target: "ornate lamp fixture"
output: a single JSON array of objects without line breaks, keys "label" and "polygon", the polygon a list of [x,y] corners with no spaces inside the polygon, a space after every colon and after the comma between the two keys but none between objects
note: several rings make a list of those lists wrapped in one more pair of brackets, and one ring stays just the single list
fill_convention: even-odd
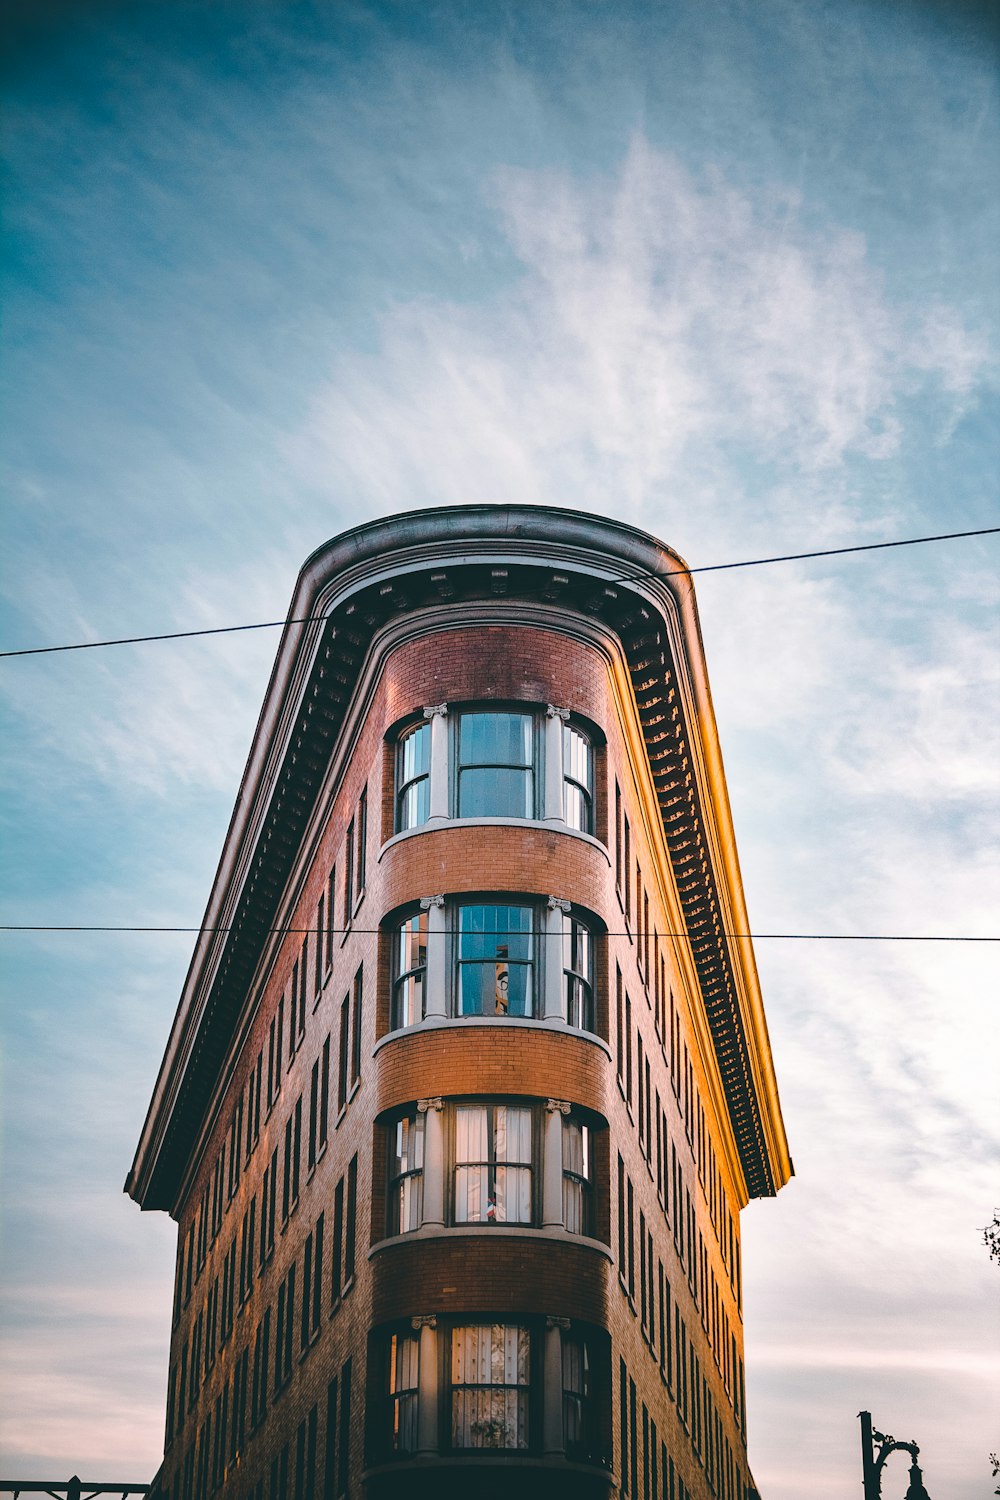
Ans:
[{"label": "ornate lamp fixture", "polygon": [[862,1410],[859,1414],[861,1426],[864,1500],[881,1500],[881,1475],[884,1464],[891,1453],[898,1450],[906,1451],[911,1455],[910,1481],[904,1500],[931,1500],[923,1484],[921,1469],[918,1464],[919,1448],[915,1442],[896,1441],[893,1437],[874,1430],[870,1413]]}]

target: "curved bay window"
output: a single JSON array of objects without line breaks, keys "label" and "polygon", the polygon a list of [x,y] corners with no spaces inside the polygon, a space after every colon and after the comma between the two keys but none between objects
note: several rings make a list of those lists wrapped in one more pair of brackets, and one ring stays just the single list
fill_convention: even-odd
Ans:
[{"label": "curved bay window", "polygon": [[457,1105],[455,1112],[454,1191],[453,1219],[454,1223],[527,1224],[532,1223],[532,1112],[529,1108],[498,1104]]},{"label": "curved bay window", "polygon": [[422,1217],[424,1146],[424,1115],[418,1112],[403,1117],[392,1126],[389,1183],[389,1233],[394,1234],[406,1233],[421,1227]]},{"label": "curved bay window", "polygon": [[459,817],[497,817],[534,818],[536,797],[534,761],[535,715],[506,711],[475,711],[458,714],[456,762],[456,812]]},{"label": "curved bay window", "polygon": [[532,977],[533,959],[532,929],[535,912],[531,906],[465,905],[459,907],[457,1015],[502,1015],[525,1017],[533,1015]]},{"label": "curved bay window", "polygon": [[563,1120],[562,1154],[563,1164],[563,1221],[567,1232],[588,1235],[593,1233],[593,1192],[592,1134],[590,1126],[573,1117]]},{"label": "curved bay window", "polygon": [[414,1453],[417,1448],[419,1341],[414,1335],[392,1335],[388,1358],[388,1390],[390,1442],[393,1451],[405,1454]]},{"label": "curved bay window", "polygon": [[396,769],[395,828],[399,832],[420,826],[428,820],[430,812],[430,759],[431,729],[429,724],[422,723],[403,734],[397,744],[395,763]]},{"label": "curved bay window", "polygon": [[590,1031],[594,1030],[593,941],[591,931],[576,915],[566,914],[563,923],[562,957],[564,980],[564,1014],[568,1024],[576,1028]]},{"label": "curved bay window", "polygon": [[525,1326],[506,1324],[480,1324],[454,1327],[451,1337],[451,1439],[454,1449],[526,1449],[529,1443],[529,1392],[530,1332]]},{"label": "curved bay window", "polygon": [[392,997],[392,1029],[416,1025],[423,1018],[427,960],[427,913],[422,911],[406,919],[398,928],[394,940],[393,984]]},{"label": "curved bay window", "polygon": [[590,740],[575,726],[567,724],[563,726],[563,784],[564,819],[570,827],[589,834],[594,833],[593,802],[593,750]]}]

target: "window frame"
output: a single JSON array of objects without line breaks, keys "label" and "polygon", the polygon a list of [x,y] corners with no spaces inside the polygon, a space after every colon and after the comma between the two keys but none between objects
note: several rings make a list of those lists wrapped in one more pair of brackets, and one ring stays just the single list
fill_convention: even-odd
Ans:
[{"label": "window frame", "polygon": [[[425,1132],[426,1114],[413,1107],[400,1113],[389,1123],[387,1133],[388,1157],[387,1173],[386,1232],[391,1236],[413,1233],[422,1226],[423,1218],[423,1181],[426,1139]],[[400,1170],[397,1165],[403,1158],[398,1149],[399,1133],[404,1124],[409,1125],[415,1143],[412,1153],[413,1158],[419,1157],[419,1162]],[[403,1227],[400,1206],[400,1195],[404,1186],[415,1182],[417,1186],[409,1200],[411,1217],[415,1214],[415,1222]]]},{"label": "window frame", "polygon": [[[391,931],[390,980],[390,1031],[409,1029],[419,1024],[424,1018],[426,1001],[428,921],[428,911],[418,907],[394,922]],[[414,965],[406,969],[401,968],[404,930],[412,923],[416,924],[416,935],[419,949],[422,940],[423,963]],[[406,983],[416,981],[417,976],[422,976],[419,986],[420,1014],[408,1020],[401,1020],[400,994],[405,992]],[[418,988],[414,982],[414,994]]]},{"label": "window frame", "polygon": [[[563,818],[568,828],[592,836],[595,829],[595,742],[592,734],[583,728],[578,720],[570,720],[562,724],[562,759],[563,771],[562,804]],[[572,736],[585,746],[587,754],[587,781],[583,782],[569,771],[570,758],[568,752]],[[585,811],[585,822],[583,827],[569,817],[569,793],[572,788],[580,793]]]},{"label": "window frame", "polygon": [[[449,1451],[462,1453],[491,1452],[523,1453],[532,1452],[534,1423],[533,1399],[537,1384],[535,1329],[531,1320],[522,1321],[454,1322],[448,1329],[448,1343],[445,1355],[445,1375],[447,1395],[447,1444]],[[489,1330],[492,1337],[496,1330],[511,1331],[524,1336],[527,1348],[524,1359],[525,1379],[513,1382],[456,1380],[457,1339],[467,1331]],[[516,1436],[523,1439],[512,1444],[495,1442],[465,1443],[456,1441],[458,1410],[457,1392],[517,1392],[518,1426]],[[510,1429],[505,1419],[491,1416],[485,1419],[478,1417],[468,1427],[481,1426],[485,1437],[489,1428],[496,1429],[502,1425],[505,1433]],[[492,1348],[488,1351],[491,1368],[493,1361]],[[520,1366],[520,1349],[516,1357],[518,1370]],[[523,1399],[523,1420],[521,1404]]]},{"label": "window frame", "polygon": [[[463,705],[449,710],[449,777],[448,800],[451,816],[456,819],[473,820],[488,818],[524,821],[540,821],[545,813],[541,805],[544,795],[544,708],[537,705],[488,703]],[[462,723],[474,717],[502,717],[526,720],[530,739],[530,753],[528,761],[473,761],[463,765],[461,757]],[[530,811],[462,812],[462,771],[523,771],[530,779],[530,790],[525,800]]]},{"label": "window frame", "polygon": [[[594,1159],[595,1131],[589,1120],[574,1109],[562,1121],[562,1201],[563,1223],[567,1232],[585,1237],[594,1237],[595,1205],[595,1163]],[[582,1171],[567,1165],[567,1132],[576,1129],[582,1133]],[[580,1207],[580,1227],[571,1227],[568,1209],[569,1193],[578,1191]]]},{"label": "window frame", "polygon": [[[455,1020],[492,1016],[514,1021],[537,1019],[538,1001],[544,999],[542,956],[538,936],[544,925],[544,910],[538,898],[511,892],[492,898],[461,896],[448,903],[445,911],[453,916],[450,923],[452,951],[449,972],[448,1015]],[[492,909],[528,912],[529,922],[527,934],[528,954],[526,959],[503,957],[499,950],[492,959],[488,955],[462,958],[463,913],[475,910]],[[462,1010],[463,967],[488,967],[492,960],[498,973],[504,960],[507,967],[507,1007],[493,1010]],[[522,1013],[510,1012],[510,968],[512,964],[527,971],[527,987],[524,1000],[525,1009]],[[501,932],[514,936],[522,936],[515,927],[497,928],[483,930],[482,936],[499,936]],[[468,936],[476,936],[470,929]]]},{"label": "window frame", "polygon": [[[538,1104],[518,1097],[450,1099],[446,1104],[449,1147],[447,1193],[447,1219],[452,1227],[475,1227],[491,1229],[508,1226],[517,1229],[540,1227],[541,1153],[542,1132]],[[519,1111],[527,1116],[530,1135],[528,1159],[507,1157],[501,1161],[495,1156],[496,1122],[494,1111],[499,1108]],[[528,1217],[515,1219],[497,1217],[497,1175],[499,1169],[514,1174],[528,1173]],[[487,1113],[486,1123],[487,1155],[485,1160],[474,1158],[459,1160],[459,1111],[485,1109]],[[464,1169],[472,1173],[478,1170],[486,1173],[485,1211],[480,1218],[458,1218],[459,1172]],[[507,1202],[514,1196],[508,1189],[506,1193]],[[520,1176],[513,1176],[513,1182],[520,1182]]]},{"label": "window frame", "polygon": [[[425,825],[430,819],[431,740],[432,728],[431,722],[425,718],[410,724],[397,733],[393,747],[394,772],[393,833],[407,832]],[[404,779],[402,774],[405,766],[405,745],[407,740],[413,739],[422,734],[426,737],[426,770],[417,772]],[[426,813],[412,821],[404,821],[403,810],[407,794],[422,783],[426,786]],[[417,802],[419,811],[420,793]]]}]

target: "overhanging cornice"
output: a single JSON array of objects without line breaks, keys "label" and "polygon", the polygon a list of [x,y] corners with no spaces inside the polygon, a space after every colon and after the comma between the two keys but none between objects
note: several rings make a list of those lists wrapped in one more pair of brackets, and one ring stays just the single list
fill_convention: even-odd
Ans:
[{"label": "overhanging cornice", "polygon": [[774,1194],[791,1172],[754,960],[747,932],[746,915],[691,579],[678,555],[634,528],[573,512],[533,506],[443,508],[369,523],[331,541],[311,556],[301,571],[289,613],[285,628],[198,942],[126,1190],[142,1207],[171,1209],[277,914],[373,638],[387,622],[433,603],[482,599],[537,600],[598,620],[620,640],[628,666],[665,838],[749,1196]]}]

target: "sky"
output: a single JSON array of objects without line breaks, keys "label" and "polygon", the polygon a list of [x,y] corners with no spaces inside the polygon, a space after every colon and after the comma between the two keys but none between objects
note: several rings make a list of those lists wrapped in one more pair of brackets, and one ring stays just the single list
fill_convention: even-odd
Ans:
[{"label": "sky", "polygon": [[[622,518],[657,535],[697,566],[997,526],[1000,110],[996,11],[962,0],[589,0],[399,3],[66,3],[6,7],[1,478],[5,508],[0,649],[281,619],[302,560],[331,535],[371,517],[437,504],[540,502]],[[1000,1199],[996,1013],[1000,947],[985,943],[761,941],[756,950],[796,1177],[778,1198],[751,1203],[743,1220],[750,1461],[764,1500],[854,1496],[860,1491],[858,1410],[898,1437],[918,1441],[930,1495],[982,1500],[997,1445],[997,1277],[980,1237]],[[998,536],[699,575],[698,599],[751,921],[757,933],[998,936]],[[190,935],[3,933],[0,1475],[148,1480],[161,1456],[174,1237],[166,1215],[143,1215],[122,1193],[192,948]],[[2,660],[4,924],[196,925],[201,919],[278,639],[265,631]],[[883,1493],[903,1495],[907,1466],[890,1459]]]}]

